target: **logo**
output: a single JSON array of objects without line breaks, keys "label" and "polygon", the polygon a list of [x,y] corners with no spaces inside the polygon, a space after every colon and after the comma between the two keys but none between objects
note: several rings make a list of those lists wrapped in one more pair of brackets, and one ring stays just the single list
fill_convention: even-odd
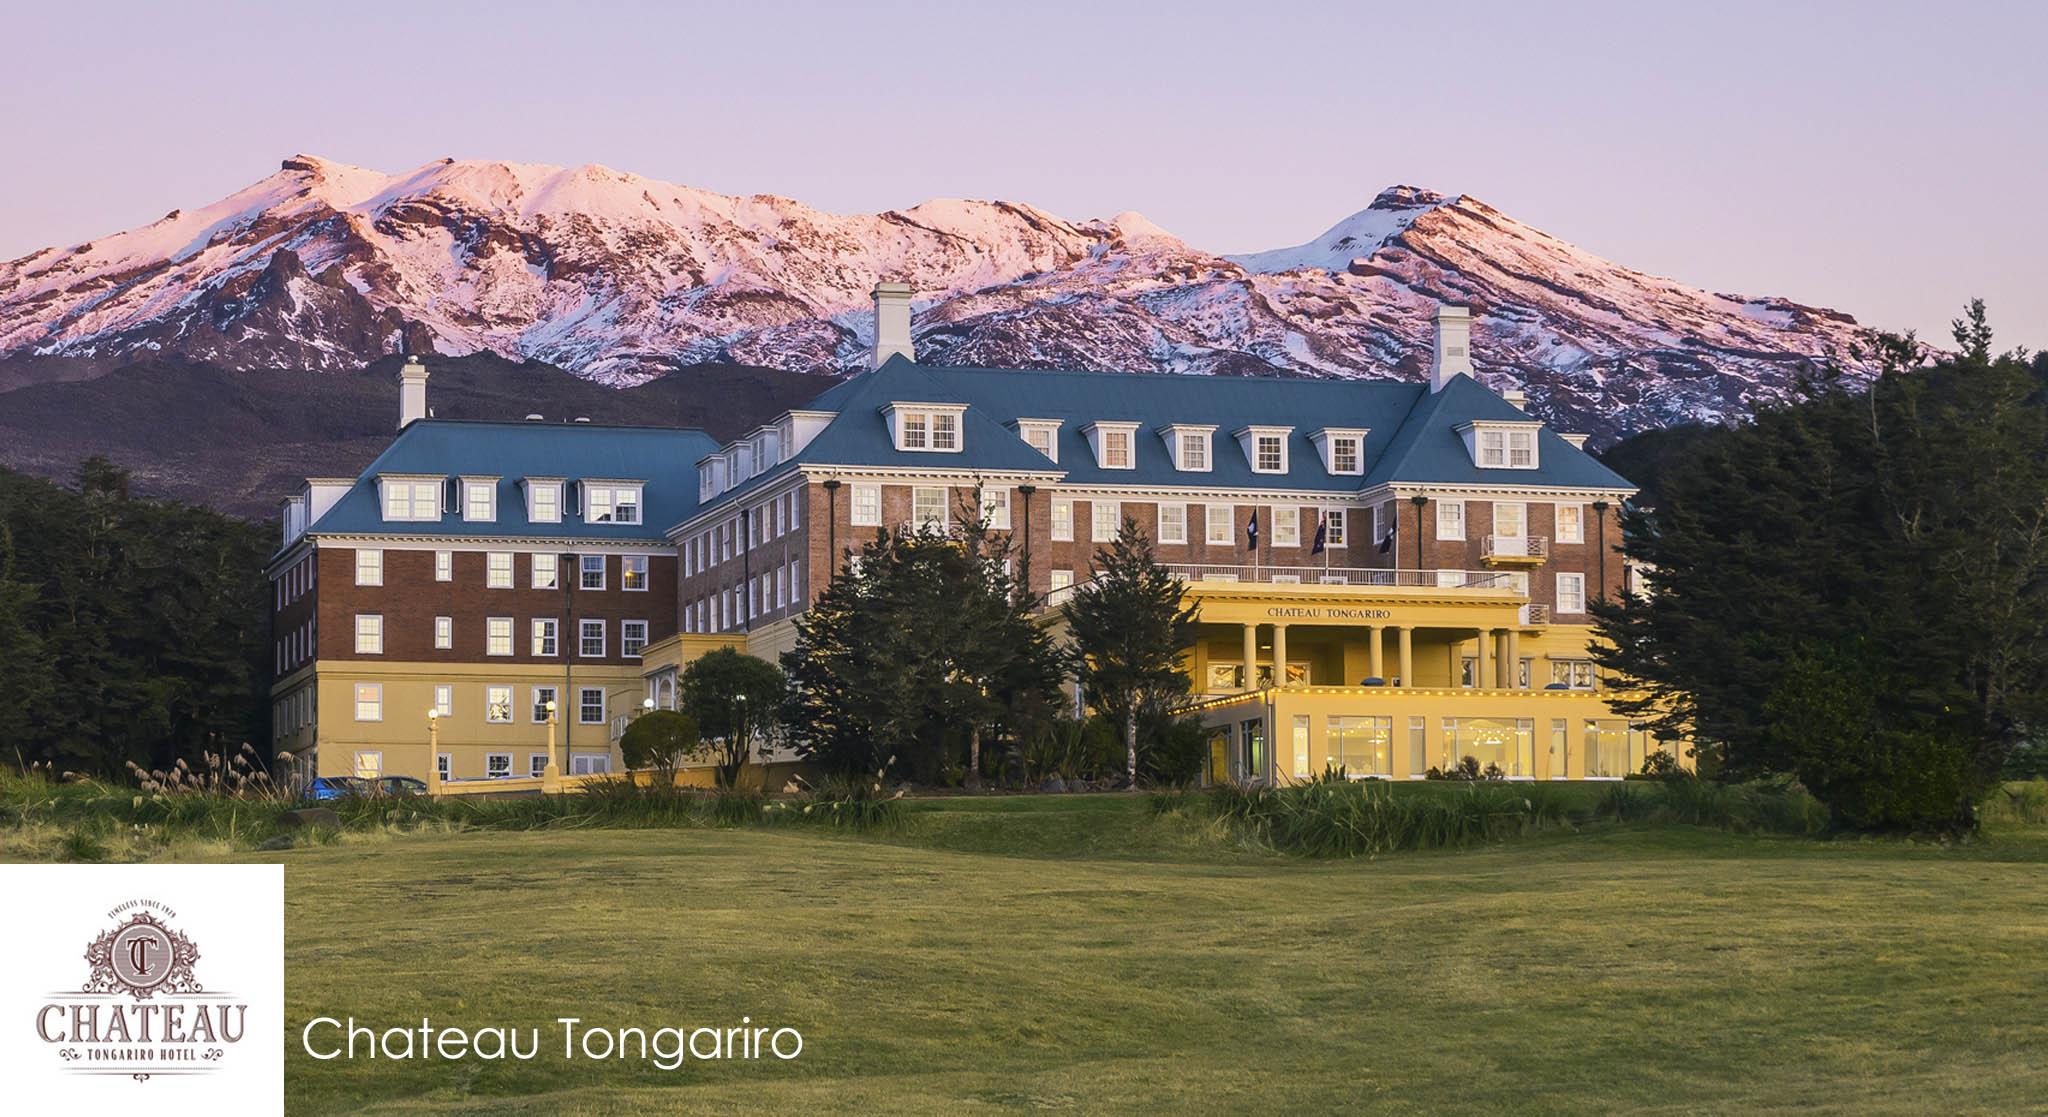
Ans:
[{"label": "logo", "polygon": [[151,998],[160,988],[173,993],[199,993],[204,991],[192,973],[200,953],[190,939],[166,926],[156,915],[147,910],[138,912],[119,927],[99,936],[88,948],[84,958],[93,968],[83,992],[113,992],[120,988],[138,1000]]}]

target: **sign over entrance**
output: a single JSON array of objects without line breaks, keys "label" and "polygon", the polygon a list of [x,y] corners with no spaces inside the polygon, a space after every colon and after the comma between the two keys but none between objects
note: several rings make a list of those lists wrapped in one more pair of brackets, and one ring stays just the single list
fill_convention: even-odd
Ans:
[{"label": "sign over entrance", "polygon": [[1372,608],[1300,606],[1273,606],[1266,611],[1268,616],[1277,619],[1300,620],[1323,620],[1353,622],[1391,619],[1391,610]]}]

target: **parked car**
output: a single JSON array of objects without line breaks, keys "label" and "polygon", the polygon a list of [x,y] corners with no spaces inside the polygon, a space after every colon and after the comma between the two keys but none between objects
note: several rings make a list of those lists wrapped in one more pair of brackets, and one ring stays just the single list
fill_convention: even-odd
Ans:
[{"label": "parked car", "polygon": [[427,791],[427,785],[422,779],[406,776],[383,776],[377,782],[377,790],[379,794],[387,796],[401,796],[424,795]]},{"label": "parked car", "polygon": [[330,800],[353,796],[364,796],[373,793],[369,781],[353,776],[317,777],[307,787],[304,794],[305,799],[316,801]]}]

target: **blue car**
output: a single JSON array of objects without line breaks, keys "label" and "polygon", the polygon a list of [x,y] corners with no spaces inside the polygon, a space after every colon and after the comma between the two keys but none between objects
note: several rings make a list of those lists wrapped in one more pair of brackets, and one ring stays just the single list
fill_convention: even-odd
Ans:
[{"label": "blue car", "polygon": [[367,795],[372,791],[369,782],[359,777],[319,777],[312,781],[305,790],[304,797],[312,802]]}]

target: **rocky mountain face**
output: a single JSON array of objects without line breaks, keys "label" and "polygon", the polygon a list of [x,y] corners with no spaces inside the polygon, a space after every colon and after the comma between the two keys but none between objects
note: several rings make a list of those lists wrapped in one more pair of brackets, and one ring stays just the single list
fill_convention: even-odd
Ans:
[{"label": "rocky mountain face", "polygon": [[1859,376],[1870,333],[1847,315],[1783,300],[1712,293],[1604,261],[1471,199],[1396,186],[1307,245],[1229,257],[1193,248],[1134,213],[1076,223],[1018,203],[942,200],[876,215],[831,215],[778,196],[729,197],[600,168],[441,161],[396,176],[299,155],[271,176],[219,202],[83,245],[42,250],[0,266],[0,357],[106,362],[175,358],[229,369],[351,370],[401,350],[546,362],[602,384],[625,386],[715,363],[828,373],[861,367],[871,332],[868,291],[881,279],[907,281],[919,292],[916,340],[926,362],[1132,371],[1422,378],[1434,306],[1447,300],[1474,307],[1474,359],[1489,385],[1525,388],[1535,413],[1603,440],[1676,422],[1730,418],[1786,393],[1803,367],[1830,361]]}]

